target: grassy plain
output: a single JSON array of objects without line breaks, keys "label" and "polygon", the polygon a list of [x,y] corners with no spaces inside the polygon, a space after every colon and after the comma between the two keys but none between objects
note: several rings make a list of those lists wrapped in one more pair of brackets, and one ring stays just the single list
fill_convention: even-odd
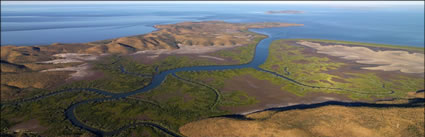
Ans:
[{"label": "grassy plain", "polygon": [[[270,47],[270,53],[266,62],[262,65],[260,67],[267,70],[272,71],[300,82],[314,86],[339,88],[352,90],[358,92],[351,92],[347,91],[350,96],[354,98],[385,97],[402,97],[406,96],[408,92],[424,89],[424,83],[423,74],[419,74],[416,76],[412,76],[412,74],[406,74],[398,72],[370,71],[362,70],[360,69],[361,65],[336,58],[317,53],[307,47],[296,45],[294,40],[279,40],[273,42]],[[304,92],[318,91],[318,89],[304,88],[298,88],[293,85],[287,85],[282,87],[291,91],[306,91]],[[329,90],[325,89],[324,92],[343,92],[345,91]],[[373,44],[369,44],[368,46],[376,46]],[[389,94],[393,90],[394,94]],[[330,43],[335,41],[326,41]]]},{"label": "grassy plain", "polygon": [[164,125],[172,131],[177,132],[179,127],[189,122],[212,116],[223,114],[223,112],[211,110],[209,106],[214,103],[215,95],[213,91],[205,87],[189,83],[178,79],[169,75],[163,85],[151,91],[131,96],[124,100],[96,103],[84,104],[76,109],[76,114],[79,119],[91,126],[107,131],[112,131],[133,122],[152,121],[159,124]]}]

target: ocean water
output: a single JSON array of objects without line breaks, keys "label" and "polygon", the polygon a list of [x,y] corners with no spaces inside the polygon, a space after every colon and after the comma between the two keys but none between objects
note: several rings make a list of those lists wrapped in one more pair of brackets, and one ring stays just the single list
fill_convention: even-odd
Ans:
[{"label": "ocean water", "polygon": [[[122,4],[118,5],[98,4],[82,5],[84,4],[8,5],[1,4],[1,45],[17,45],[21,46],[34,45],[48,45],[56,42],[65,43],[80,43],[148,33],[156,30],[152,26],[156,24],[169,24],[187,21],[199,21],[220,20],[234,23],[257,22],[284,22],[305,24],[303,27],[269,28],[262,29],[280,38],[312,38],[366,42],[399,45],[424,47],[424,7],[420,6],[402,6],[364,7],[341,7],[317,5],[261,4],[189,4]],[[306,12],[303,14],[265,14],[270,10],[299,10]]]}]

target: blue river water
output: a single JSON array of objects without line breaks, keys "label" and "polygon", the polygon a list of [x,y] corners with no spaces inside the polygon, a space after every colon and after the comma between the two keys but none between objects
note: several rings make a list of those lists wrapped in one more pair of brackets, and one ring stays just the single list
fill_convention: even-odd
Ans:
[{"label": "blue river water", "polygon": [[[133,95],[140,93],[149,91],[161,85],[167,77],[178,72],[187,71],[208,71],[225,70],[247,68],[253,68],[261,71],[262,69],[258,67],[265,62],[267,58],[269,52],[268,48],[273,40],[281,38],[279,37],[275,37],[271,34],[268,34],[267,31],[263,31],[260,29],[250,29],[254,32],[268,35],[269,37],[260,41],[257,45],[255,51],[254,57],[248,64],[228,65],[219,66],[221,65],[211,66],[195,66],[178,68],[169,70],[163,71],[158,74],[154,75],[152,80],[150,84],[142,88],[133,91],[129,91],[122,93],[113,93],[96,89],[68,89],[55,92],[49,95],[58,94],[63,92],[67,92],[75,90],[84,90],[104,95],[111,96],[106,98],[99,98],[82,101],[71,105],[65,112],[66,117],[71,121],[73,125],[89,131],[97,135],[102,136],[107,136],[116,134],[120,132],[123,128],[119,129],[109,132],[105,132],[101,130],[91,127],[79,121],[75,114],[75,109],[80,105],[86,104],[92,102],[99,102],[124,98]],[[162,127],[153,123],[152,125],[157,127],[166,132],[170,132],[166,129],[161,129]],[[37,100],[43,97],[37,97],[29,100]],[[125,71],[122,67],[120,71]],[[287,79],[295,82],[297,82],[291,79]]]},{"label": "blue river water", "polygon": [[[274,31],[274,36],[283,35],[287,38],[314,38],[366,42],[424,47],[424,6],[411,6],[405,5],[362,8],[358,7],[337,7],[313,5],[282,5],[276,4],[272,5],[264,4],[257,5],[251,4],[149,4],[114,5],[94,4],[87,5],[75,4],[57,4],[13,5],[1,4],[1,45],[48,45],[56,42],[65,43],[79,43],[148,33],[155,30],[152,26],[156,24],[169,24],[187,21],[196,21],[219,20],[235,23],[258,22],[284,22],[305,24],[305,27],[277,28],[269,28],[268,31]],[[265,14],[270,10],[296,10],[305,11],[305,14]]]},{"label": "blue river water", "polygon": [[[4,9],[2,4],[2,45],[12,44],[17,45],[24,45],[47,44],[54,42],[86,42],[111,38],[147,33],[154,30],[151,26],[155,24],[162,24],[175,23],[183,21],[222,20],[230,22],[288,22],[305,24],[305,26],[299,27],[272,28],[262,29],[251,29],[250,31],[267,35],[268,38],[261,40],[256,46],[254,58],[248,64],[216,66],[198,66],[178,68],[161,72],[153,76],[152,83],[140,89],[118,93],[113,93],[96,89],[66,89],[30,99],[28,101],[39,99],[64,92],[83,90],[105,95],[110,97],[87,100],[75,103],[68,107],[65,112],[66,117],[76,126],[101,136],[114,135],[131,126],[129,125],[110,132],[106,132],[89,126],[78,120],[74,110],[80,105],[92,102],[99,102],[123,98],[151,90],[159,86],[169,76],[178,72],[187,71],[207,71],[252,68],[278,76],[301,86],[306,86],[314,88],[326,88],[310,86],[272,72],[259,68],[267,59],[270,44],[273,40],[285,38],[317,38],[382,43],[414,46],[423,47],[424,41],[423,10],[399,8],[385,9],[348,9],[302,6],[293,6],[287,7],[280,5],[127,5],[123,7],[91,5],[27,5],[11,6]],[[268,10],[288,10],[286,9],[307,11],[305,14],[295,15],[275,15],[263,14]],[[155,123],[139,123],[153,126],[173,136],[180,136]],[[391,91],[382,94],[391,94],[395,92]],[[350,92],[354,91],[341,89]],[[190,6],[194,8],[184,8]]]},{"label": "blue river water", "polygon": [[[339,90],[349,92],[356,92],[362,94],[393,94],[395,91],[391,91],[382,93],[359,91],[355,91],[347,89],[336,88],[330,87],[321,87],[313,86],[303,83],[297,81],[292,79],[270,71],[258,67],[265,62],[268,56],[269,51],[269,47],[272,41],[278,39],[286,38],[285,35],[274,35],[277,31],[272,31],[265,29],[249,29],[251,31],[262,34],[269,36],[268,37],[260,41],[257,45],[255,49],[254,58],[250,62],[246,64],[232,65],[227,65],[219,66],[221,65],[211,66],[199,66],[185,67],[179,68],[163,71],[159,73],[154,75],[152,80],[150,84],[142,88],[132,91],[124,91],[121,93],[114,93],[97,89],[87,88],[82,88],[66,89],[53,92],[44,95],[36,96],[32,98],[22,100],[18,102],[11,104],[17,104],[21,102],[35,101],[46,97],[55,95],[66,92],[81,91],[92,92],[103,95],[108,96],[104,98],[99,98],[81,101],[73,104],[68,107],[65,111],[65,115],[68,120],[70,120],[73,125],[93,133],[99,136],[110,136],[118,134],[122,131],[137,125],[144,125],[151,126],[163,131],[172,136],[180,136],[180,135],[162,126],[155,123],[148,122],[144,122],[134,123],[127,125],[115,130],[107,132],[89,126],[79,120],[75,114],[75,110],[78,106],[89,103],[94,102],[98,102],[111,101],[125,98],[129,96],[149,91],[161,85],[165,80],[168,76],[172,75],[176,76],[176,72],[189,71],[207,71],[228,70],[233,69],[252,68],[287,80],[301,86],[313,88],[323,88]],[[346,105],[373,106],[373,104],[356,103],[352,104],[344,104],[344,102],[332,102],[341,105]],[[125,71],[125,68],[121,67],[122,74],[123,73],[145,77],[145,75],[140,75]],[[410,107],[412,107],[415,105],[405,104]],[[300,108],[309,107],[301,105]],[[292,108],[296,108],[299,106],[294,106]]]}]

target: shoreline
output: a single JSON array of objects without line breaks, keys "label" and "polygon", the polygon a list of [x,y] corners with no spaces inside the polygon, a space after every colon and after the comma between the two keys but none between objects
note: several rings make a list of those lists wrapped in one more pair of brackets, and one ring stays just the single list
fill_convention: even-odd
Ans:
[{"label": "shoreline", "polygon": [[[195,66],[189,66],[181,67],[163,71],[155,75],[150,83],[146,86],[142,88],[127,92],[121,93],[114,93],[107,91],[92,89],[88,89],[93,91],[99,93],[103,95],[111,94],[112,97],[99,98],[86,100],[81,101],[73,104],[68,107],[65,112],[66,119],[70,121],[73,125],[89,131],[95,133],[102,133],[100,134],[106,133],[99,129],[93,128],[89,125],[83,122],[78,119],[78,114],[76,114],[75,110],[77,106],[96,101],[108,101],[121,99],[126,97],[145,92],[150,91],[155,88],[161,85],[170,74],[174,74],[178,72],[189,71],[204,71],[225,70],[247,68],[254,68],[258,67],[265,62],[261,57],[266,56],[266,60],[270,54],[268,50],[272,42],[273,36],[264,34],[259,32],[253,32],[268,36],[262,39],[256,43],[254,50],[253,57],[248,63],[233,65],[224,65],[202,66],[197,65]],[[304,86],[313,87],[299,82],[286,77],[281,77],[298,85]],[[287,107],[305,106],[305,104],[289,104]],[[274,73],[270,71],[262,70],[264,72],[272,74]],[[265,46],[265,49],[258,48],[261,46]],[[264,110],[268,110],[276,107],[267,108]],[[324,101],[327,102],[333,102],[331,101]],[[260,54],[262,53],[268,53],[266,54]],[[67,90],[72,90],[71,88]],[[261,55],[263,56],[256,56]]]}]

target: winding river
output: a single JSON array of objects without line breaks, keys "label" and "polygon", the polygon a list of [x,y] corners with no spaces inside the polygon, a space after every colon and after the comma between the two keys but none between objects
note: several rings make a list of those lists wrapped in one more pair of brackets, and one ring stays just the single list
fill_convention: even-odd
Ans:
[{"label": "winding river", "polygon": [[[98,102],[112,100],[121,99],[133,95],[144,92],[149,91],[161,85],[161,83],[165,80],[168,75],[173,74],[184,71],[201,71],[224,70],[236,69],[249,68],[254,68],[260,70],[259,66],[265,62],[267,58],[268,54],[268,48],[273,40],[278,39],[267,33],[263,32],[256,29],[249,30],[251,31],[269,36],[261,41],[257,44],[255,51],[254,57],[249,63],[245,64],[236,65],[210,66],[199,66],[185,67],[173,69],[161,72],[158,74],[154,75],[152,80],[150,84],[140,89],[135,90],[130,92],[122,93],[110,93],[106,91],[97,90],[93,89],[85,89],[88,90],[95,90],[95,92],[104,95],[110,96],[112,97],[94,99],[82,101],[71,105],[65,112],[66,117],[76,126],[89,131],[99,136],[106,136],[113,135],[126,128],[121,128],[117,130],[110,132],[105,132],[101,130],[86,125],[78,120],[74,113],[77,106],[88,103],[93,102]],[[174,136],[179,136],[179,135],[167,130],[167,129],[153,123],[149,125],[156,127],[161,127],[159,129]],[[144,122],[140,124],[145,124]],[[123,68],[120,69],[123,70]]]},{"label": "winding river", "polygon": [[[371,92],[364,92],[338,88],[328,87],[319,87],[306,84],[297,81],[277,73],[260,68],[259,66],[265,62],[268,56],[269,52],[269,47],[272,41],[279,39],[286,38],[286,35],[278,35],[276,36],[269,33],[263,29],[249,29],[251,31],[269,36],[261,41],[256,45],[254,56],[250,62],[246,64],[233,65],[229,65],[203,66],[199,66],[185,67],[173,69],[161,72],[153,76],[153,78],[150,84],[142,88],[133,91],[122,93],[113,93],[96,89],[85,88],[77,89],[67,89],[54,92],[45,95],[23,100],[24,102],[37,100],[45,97],[65,92],[77,91],[86,90],[84,91],[94,92],[109,97],[86,100],[73,104],[66,109],[65,114],[66,118],[70,120],[72,124],[83,129],[91,132],[99,136],[106,136],[115,135],[124,130],[128,128],[133,127],[137,125],[142,125],[154,127],[165,132],[170,135],[175,136],[181,136],[179,134],[169,130],[158,124],[151,122],[142,122],[130,124],[119,129],[110,132],[106,132],[99,129],[94,128],[87,125],[78,120],[75,114],[75,109],[80,105],[92,102],[97,102],[108,101],[126,98],[126,97],[144,92],[149,91],[159,86],[163,83],[167,76],[172,75],[176,76],[175,73],[185,71],[202,71],[223,70],[238,69],[247,68],[251,68],[274,75],[287,80],[301,86],[312,88],[323,88],[332,89],[350,92],[355,92],[361,94],[368,94]],[[133,75],[137,75],[138,74],[125,72],[124,68],[120,67],[121,71],[128,74]],[[381,94],[391,94],[395,91],[391,91]]]},{"label": "winding river", "polygon": [[[199,66],[185,67],[173,69],[161,72],[153,76],[152,82],[148,85],[140,89],[135,90],[130,92],[122,93],[111,93],[104,91],[99,91],[97,90],[94,92],[104,95],[112,96],[107,98],[102,98],[87,100],[76,103],[72,105],[66,110],[65,114],[68,119],[76,126],[89,131],[96,134],[96,135],[103,136],[113,135],[118,133],[122,130],[127,128],[121,128],[111,132],[105,132],[98,129],[93,128],[84,124],[77,119],[74,113],[77,106],[91,102],[95,102],[113,100],[124,98],[133,95],[144,92],[149,91],[161,85],[168,75],[175,75],[175,73],[185,71],[202,71],[225,70],[236,69],[249,68],[253,68],[260,71],[272,74],[279,77],[283,78],[296,84],[302,86],[313,88],[325,88],[345,91],[350,92],[356,92],[362,94],[370,94],[367,92],[362,92],[343,89],[339,88],[325,87],[321,87],[313,86],[305,84],[284,76],[271,71],[266,70],[259,67],[261,65],[265,62],[268,56],[269,52],[269,47],[272,41],[282,38],[282,35],[275,37],[271,34],[260,30],[262,29],[249,29],[251,31],[262,34],[269,36],[268,37],[260,41],[257,45],[255,49],[254,57],[249,63],[236,65]],[[179,136],[179,135],[167,130],[167,129],[153,123],[139,123],[142,124],[153,126],[171,135],[175,136]],[[390,91],[384,94],[390,94],[394,93],[394,91]],[[122,67],[121,69],[123,72],[124,70]],[[89,90],[94,90],[93,88]],[[130,125],[135,125],[134,123]],[[124,127],[129,127],[128,125]]]}]

